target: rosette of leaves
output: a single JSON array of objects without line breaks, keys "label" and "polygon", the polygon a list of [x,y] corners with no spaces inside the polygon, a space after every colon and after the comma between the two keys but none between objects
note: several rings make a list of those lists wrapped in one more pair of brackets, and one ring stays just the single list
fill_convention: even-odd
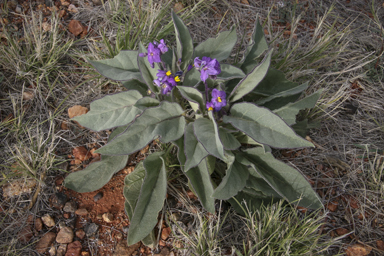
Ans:
[{"label": "rosette of leaves", "polygon": [[[215,38],[210,38],[194,47],[189,31],[181,19],[172,12],[177,46],[161,56],[162,66],[174,73],[182,71],[181,81],[167,95],[163,95],[153,82],[160,67],[156,62],[153,68],[146,58],[138,57],[147,50],[140,44],[139,51],[122,51],[112,59],[89,62],[103,75],[114,80],[122,81],[128,91],[106,96],[91,103],[89,113],[73,118],[83,126],[95,131],[114,129],[107,144],[96,151],[102,155],[101,160],[78,172],[72,173],[65,178],[65,186],[79,192],[87,192],[97,190],[107,183],[112,175],[124,167],[130,154],[134,154],[157,138],[168,149],[150,154],[145,160],[137,165],[134,171],[126,176],[124,190],[125,208],[131,224],[128,233],[128,244],[133,244],[141,240],[148,245],[154,245],[156,241],[153,230],[158,221],[158,212],[162,209],[167,190],[168,160],[172,147],[177,148],[177,157],[183,173],[188,178],[189,184],[205,209],[211,213],[215,212],[215,199],[228,200],[238,212],[242,211],[241,203],[245,202],[249,209],[259,208],[263,204],[283,199],[307,208],[316,209],[322,207],[321,201],[306,180],[297,170],[274,158],[270,148],[279,149],[313,147],[311,143],[299,136],[292,127],[297,125],[296,116],[300,110],[314,107],[320,95],[320,91],[304,98],[299,98],[308,85],[289,82],[281,72],[270,67],[272,51],[267,52],[261,62],[257,60],[269,49],[261,25],[257,21],[251,38],[241,61],[235,65],[220,63],[221,71],[214,79],[208,78],[205,85],[201,80],[199,70],[187,68],[196,57],[201,58],[205,56],[222,62],[228,58],[237,40],[236,29],[222,32]],[[225,91],[227,104],[220,113],[206,110],[208,90]]]}]

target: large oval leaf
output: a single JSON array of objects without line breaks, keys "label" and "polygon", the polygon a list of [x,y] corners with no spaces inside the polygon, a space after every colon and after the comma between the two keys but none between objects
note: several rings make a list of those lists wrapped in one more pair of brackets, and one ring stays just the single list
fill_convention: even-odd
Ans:
[{"label": "large oval leaf", "polygon": [[253,69],[251,73],[248,74],[245,78],[241,80],[228,97],[230,102],[234,102],[240,99],[247,94],[253,90],[263,79],[267,73],[269,68],[270,63],[272,54],[272,51],[270,51],[259,65]]},{"label": "large oval leaf", "polygon": [[99,73],[108,78],[114,80],[121,81],[125,81],[133,79],[142,80],[141,75],[138,66],[137,61],[138,51],[123,50],[112,59],[99,60],[95,61],[88,60],[95,68]]},{"label": "large oval leaf", "polygon": [[223,121],[226,123],[230,123],[235,127],[250,137],[257,142],[277,148],[290,148],[313,147],[313,144],[299,136],[278,116],[266,108],[260,107],[250,103],[239,103],[232,106],[230,111],[232,115],[223,117]]},{"label": "large oval leaf", "polygon": [[145,177],[145,170],[143,164],[143,162],[141,162],[135,167],[134,171],[127,175],[126,176],[124,180],[124,185],[123,194],[125,198],[125,209],[128,216],[129,220],[132,220],[133,214],[136,207],[136,204],[140,195],[141,188]]},{"label": "large oval leaf", "polygon": [[158,212],[162,209],[165,198],[167,186],[167,176],[163,158],[161,157],[163,153],[161,151],[150,155],[145,159],[143,164],[146,172],[139,197],[132,217],[130,221],[131,223],[128,232],[128,238],[127,236],[128,245],[134,244],[145,238],[151,232],[158,222]]},{"label": "large oval leaf", "polygon": [[[184,98],[189,101],[194,111],[197,111],[197,109],[200,109],[202,112],[205,107],[205,102],[203,96],[201,92],[195,88],[192,87],[178,86],[177,87],[183,97]],[[198,106],[193,106],[195,104]]]},{"label": "large oval leaf", "polygon": [[142,96],[137,90],[132,90],[128,91],[106,96],[102,98],[92,102],[90,105],[90,111],[84,115],[78,116],[71,119],[80,123],[81,125],[86,127],[95,131],[99,131],[109,129],[116,127],[125,125],[131,122],[138,115],[142,113],[142,110],[138,109],[134,105]]},{"label": "large oval leaf", "polygon": [[228,64],[221,64],[221,73],[217,75],[217,80],[228,80],[236,78],[241,78],[245,77],[245,76],[244,72],[240,69]]},{"label": "large oval leaf", "polygon": [[177,57],[182,60],[181,61],[181,70],[185,70],[191,59],[193,55],[193,42],[190,34],[188,29],[180,18],[172,11],[172,17],[175,29],[176,38],[177,52]]},{"label": "large oval leaf", "polygon": [[91,192],[99,189],[103,187],[111,179],[114,174],[124,168],[128,160],[128,156],[124,155],[125,156],[102,156],[101,160],[93,163],[89,165],[83,170],[71,173],[65,178],[64,186],[75,191],[80,193],[87,192]]},{"label": "large oval leaf", "polygon": [[208,153],[224,161],[225,159],[224,152],[224,148],[220,139],[217,125],[212,115],[212,111],[208,111],[211,116],[211,119],[201,118],[197,119],[193,124],[194,129],[194,133],[198,141],[201,143]]},{"label": "large oval leaf", "polygon": [[[157,77],[156,73],[157,74],[159,67],[158,63],[154,63],[154,68],[151,67],[149,62],[148,62],[147,58],[141,57],[138,56],[137,63],[138,61],[138,66],[142,77],[150,90],[155,93],[159,91],[158,87],[155,86],[153,82]],[[144,46],[140,42],[139,47],[140,54],[141,53],[147,52]]]},{"label": "large oval leaf", "polygon": [[228,58],[232,50],[236,43],[237,39],[236,30],[233,26],[230,31],[225,31],[218,34],[216,38],[210,38],[203,42],[198,45],[195,49],[194,56],[201,58],[204,56],[209,57],[213,59],[217,59],[219,62]]},{"label": "large oval leaf", "polygon": [[214,200],[212,196],[213,190],[213,186],[211,182],[210,176],[206,160],[203,160],[198,166],[193,168],[186,172],[186,176],[188,177],[189,181],[192,186],[192,188],[196,193],[204,208],[211,213],[215,213]]},{"label": "large oval leaf", "polygon": [[185,162],[184,171],[186,172],[193,167],[197,166],[204,158],[208,156],[208,153],[203,146],[197,139],[195,136],[193,127],[193,123],[189,123],[185,130],[184,139],[184,147],[186,160]]},{"label": "large oval leaf", "polygon": [[165,143],[176,140],[183,135],[185,126],[185,119],[182,115],[183,111],[177,103],[171,103],[163,101],[159,106],[151,108],[147,108],[125,131],[113,140],[103,147],[97,150],[96,152],[101,154],[112,155],[130,154],[141,149],[157,137],[160,137],[161,141]]}]

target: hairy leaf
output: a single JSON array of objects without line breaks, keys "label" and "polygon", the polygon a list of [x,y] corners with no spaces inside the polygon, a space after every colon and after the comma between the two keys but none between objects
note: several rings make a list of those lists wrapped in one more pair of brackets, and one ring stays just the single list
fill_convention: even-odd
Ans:
[{"label": "hairy leaf", "polygon": [[[205,102],[202,93],[198,90],[192,87],[178,86],[177,86],[182,96],[191,103],[192,106],[194,102],[196,105],[197,103],[197,108],[203,111],[203,110],[205,106]],[[196,111],[198,110],[194,108],[193,107],[194,111]]]},{"label": "hairy leaf", "polygon": [[181,69],[185,71],[185,69],[189,63],[193,55],[193,42],[190,34],[188,29],[180,18],[172,11],[172,17],[175,29],[176,38],[177,52],[177,57],[181,59]]},{"label": "hairy leaf", "polygon": [[193,167],[197,166],[204,158],[208,156],[209,153],[207,152],[203,146],[197,139],[195,136],[194,132],[193,123],[189,123],[185,129],[184,138],[184,147],[186,160],[185,162],[184,171],[186,172]]}]

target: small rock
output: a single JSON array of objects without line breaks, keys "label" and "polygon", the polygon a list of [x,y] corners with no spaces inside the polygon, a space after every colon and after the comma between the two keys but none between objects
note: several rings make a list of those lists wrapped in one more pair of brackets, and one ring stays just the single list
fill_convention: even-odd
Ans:
[{"label": "small rock", "polygon": [[51,246],[51,247],[48,252],[50,255],[51,256],[56,256],[57,251],[56,250],[55,246]]},{"label": "small rock", "polygon": [[71,151],[76,160],[77,159],[81,161],[85,161],[91,158],[92,156],[90,152],[84,147],[82,146],[80,146],[75,148]]},{"label": "small rock", "polygon": [[81,251],[81,256],[90,256],[90,253],[85,251],[83,251],[82,253]]},{"label": "small rock", "polygon": [[62,244],[58,247],[56,256],[62,256],[66,255],[67,248],[67,244]]},{"label": "small rock", "polygon": [[165,227],[167,228],[163,228],[161,234],[161,239],[166,240],[167,240],[171,232],[171,231],[170,227]]},{"label": "small rock", "polygon": [[74,237],[74,233],[72,229],[69,227],[65,227],[61,229],[57,235],[56,240],[57,243],[67,244],[72,242]]},{"label": "small rock", "polygon": [[79,105],[76,105],[68,109],[68,114],[69,118],[74,118],[72,117],[80,116],[87,113],[88,111],[89,110],[85,107],[83,107]]},{"label": "small rock", "polygon": [[336,234],[337,232],[338,236],[341,236],[346,234],[350,232],[348,229],[344,228],[340,228],[336,229]]},{"label": "small rock", "polygon": [[328,209],[333,212],[337,210],[338,206],[338,202],[336,201],[332,201],[334,202],[329,203],[327,206]]},{"label": "small rock", "polygon": [[162,240],[160,240],[159,243],[160,246],[166,246],[166,243]]},{"label": "small rock", "polygon": [[41,218],[43,223],[48,227],[52,227],[55,226],[55,222],[53,218],[48,214],[46,214]]},{"label": "small rock", "polygon": [[60,193],[55,193],[50,199],[51,206],[57,209],[61,210],[64,206],[67,200],[67,196],[63,193],[59,192]]},{"label": "small rock", "polygon": [[37,181],[33,179],[26,179],[23,178],[12,181],[3,187],[3,196],[7,199],[13,197],[18,196],[24,193],[31,193],[33,188],[37,185]]},{"label": "small rock", "polygon": [[77,210],[77,206],[75,202],[74,201],[70,201],[66,203],[63,209],[66,212],[73,213]]},{"label": "small rock", "polygon": [[75,212],[76,215],[83,216],[87,215],[88,213],[87,209],[83,208],[79,208],[81,209],[77,209]]},{"label": "small rock", "polygon": [[68,6],[68,11],[73,13],[77,13],[78,11],[77,7],[75,5],[71,4]]},{"label": "small rock", "polygon": [[99,158],[101,155],[98,153],[93,153],[98,149],[94,148],[90,150],[90,152],[92,156],[92,158]]},{"label": "small rock", "polygon": [[33,99],[34,95],[32,92],[30,92],[24,91],[22,96],[23,100],[29,100]]},{"label": "small rock", "polygon": [[99,226],[98,225],[94,223],[91,223],[87,225],[84,230],[87,236],[87,237],[91,237],[91,236],[95,235],[99,228]]},{"label": "small rock", "polygon": [[61,18],[65,17],[67,13],[66,12],[63,8],[62,10],[60,10],[58,14],[59,18]]},{"label": "small rock", "polygon": [[96,202],[102,198],[103,196],[103,192],[98,192],[93,198],[94,201]]},{"label": "small rock", "polygon": [[355,245],[348,247],[346,251],[346,255],[349,256],[364,256],[368,255],[371,251],[372,249],[366,246],[358,244],[355,244]]},{"label": "small rock", "polygon": [[121,240],[121,241],[117,243],[113,256],[122,256],[131,255],[139,248],[141,244],[140,242],[130,246],[128,246],[126,241],[125,240]]},{"label": "small rock", "polygon": [[67,251],[65,255],[66,256],[80,256],[81,251],[82,247],[80,242],[79,241],[75,241],[73,242],[69,244],[68,243]]},{"label": "small rock", "polygon": [[167,247],[164,247],[159,254],[153,254],[153,256],[169,256],[170,251],[169,250]]},{"label": "small rock", "polygon": [[102,216],[103,220],[108,223],[112,222],[113,220],[113,214],[109,213],[104,213]]},{"label": "small rock", "polygon": [[47,22],[43,22],[42,25],[43,30],[47,32],[47,31],[51,31],[51,25]]},{"label": "small rock", "polygon": [[377,247],[379,250],[383,250],[384,252],[384,241],[380,240],[377,240],[376,243]]},{"label": "small rock", "polygon": [[72,20],[69,22],[68,29],[72,34],[76,36],[80,35],[83,31],[84,29],[81,23],[77,20]]},{"label": "small rock", "polygon": [[63,213],[63,217],[66,219],[69,219],[70,217],[70,213]]},{"label": "small rock", "polygon": [[59,229],[64,229],[62,228],[66,227],[66,225],[64,221],[61,221],[58,223]]},{"label": "small rock", "polygon": [[14,10],[17,6],[18,2],[15,0],[9,0],[11,1],[7,1],[7,7],[10,9]]},{"label": "small rock", "polygon": [[92,0],[93,4],[94,2],[94,5],[98,6],[96,5],[102,5],[102,4],[101,0]]},{"label": "small rock", "polygon": [[85,233],[83,229],[80,229],[75,232],[76,236],[77,237],[82,240],[85,236]]},{"label": "small rock", "polygon": [[38,232],[42,230],[43,226],[43,224],[41,218],[36,218],[35,221],[34,226],[36,231],[38,231]]},{"label": "small rock", "polygon": [[46,252],[50,247],[54,241],[56,237],[56,234],[52,232],[48,232],[38,241],[35,248],[38,253],[42,254]]},{"label": "small rock", "polygon": [[21,14],[22,12],[22,6],[18,5],[17,5],[15,9],[15,12]]}]

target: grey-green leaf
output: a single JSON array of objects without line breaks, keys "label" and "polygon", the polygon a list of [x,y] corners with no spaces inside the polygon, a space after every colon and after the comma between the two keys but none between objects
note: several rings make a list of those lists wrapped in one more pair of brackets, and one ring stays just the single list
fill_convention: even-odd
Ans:
[{"label": "grey-green leaf", "polygon": [[226,200],[234,196],[241,190],[245,187],[249,174],[248,170],[246,166],[240,163],[235,160],[228,168],[225,175],[220,184],[215,190],[212,197],[223,200]]},{"label": "grey-green leaf", "polygon": [[[193,124],[194,129],[194,133],[198,141],[201,143],[208,153],[222,160],[225,160],[224,152],[224,148],[220,139],[217,125],[213,117],[210,119],[204,118],[200,118],[196,120]],[[212,117],[212,111],[209,111],[209,113]]]},{"label": "grey-green leaf", "polygon": [[127,175],[126,176],[124,180],[124,187],[123,192],[125,199],[125,209],[127,213],[129,220],[132,220],[133,214],[136,207],[136,204],[138,199],[140,195],[141,188],[145,177],[145,170],[143,164],[143,162],[141,162],[135,167],[134,171]]},{"label": "grey-green leaf", "polygon": [[99,73],[108,78],[114,80],[121,81],[125,81],[133,79],[141,80],[141,75],[138,67],[137,60],[138,52],[136,51],[123,50],[112,59],[99,60],[95,61],[88,60],[95,68]]},{"label": "grey-green leaf", "polygon": [[233,26],[230,31],[225,31],[218,34],[216,38],[210,38],[205,41],[201,43],[195,48],[195,52],[194,56],[200,58],[200,59],[204,56],[209,57],[213,59],[217,59],[219,62],[228,58],[232,50],[236,43],[237,39],[236,30],[234,26]]},{"label": "grey-green leaf", "polygon": [[124,155],[125,156],[102,156],[101,160],[93,163],[88,166],[84,169],[80,171],[71,173],[65,178],[64,186],[75,191],[80,193],[87,192],[91,192],[99,189],[103,187],[111,179],[114,174],[124,168],[128,160],[128,156]]},{"label": "grey-green leaf", "polygon": [[158,152],[150,155],[145,159],[143,164],[146,172],[144,180],[141,189],[140,195],[135,208],[128,233],[128,245],[134,244],[145,238],[153,229],[156,225],[158,220],[158,212],[162,209],[165,198],[167,186],[167,178],[165,166],[162,157],[163,152]]},{"label": "grey-green leaf", "polygon": [[193,123],[189,123],[186,128],[185,130],[184,137],[184,147],[186,160],[185,162],[184,171],[186,172],[193,167],[197,166],[204,158],[208,156],[208,153],[203,146],[197,139],[195,136],[193,127]]},{"label": "grey-green leaf", "polygon": [[190,87],[194,87],[201,81],[200,76],[200,72],[194,68],[190,69],[192,70],[186,72],[183,82],[183,85],[186,86]]},{"label": "grey-green leaf", "polygon": [[145,97],[140,99],[135,103],[135,105],[134,106],[139,109],[141,110],[145,110],[146,108],[153,107],[157,107],[160,103],[157,99],[150,97]]},{"label": "grey-green leaf", "polygon": [[[203,96],[201,92],[195,88],[191,87],[179,86],[177,86],[182,96],[191,103],[197,103],[198,107],[202,112],[205,106],[205,102]],[[194,109],[194,111],[197,111],[197,109]]]},{"label": "grey-green leaf", "polygon": [[207,163],[204,159],[198,166],[193,168],[186,172],[186,176],[188,177],[189,181],[201,202],[204,208],[211,213],[215,213],[214,200],[212,196],[213,190],[213,186],[211,182],[209,171],[207,167]]},{"label": "grey-green leaf", "polygon": [[[257,173],[282,197],[291,202],[297,202],[300,198],[299,205],[307,208],[316,209],[323,207],[321,201],[306,179],[295,169],[278,160],[275,159],[271,153],[265,153],[261,147],[253,148],[245,151],[242,156],[252,163],[253,166]],[[237,156],[236,159],[240,159]]]},{"label": "grey-green leaf", "polygon": [[140,92],[140,94],[144,96],[148,94],[148,88],[147,84],[144,83],[136,79],[130,79],[132,80],[125,81],[121,84],[128,90],[136,90]]},{"label": "grey-green leaf", "polygon": [[235,127],[250,137],[257,142],[277,148],[290,148],[313,147],[313,144],[304,139],[299,136],[278,116],[266,108],[260,107],[250,103],[237,103],[231,109],[231,115],[222,117],[225,123],[230,123]]},{"label": "grey-green leaf", "polygon": [[133,105],[143,96],[136,90],[132,90],[128,91],[106,96],[91,103],[89,112],[83,115],[75,117],[72,119],[78,122],[82,125],[86,127],[95,131],[99,131],[109,129],[116,127],[125,125],[129,123],[139,114],[143,111],[139,109]]},{"label": "grey-green leaf", "polygon": [[224,129],[220,127],[219,130],[219,136],[221,141],[224,148],[228,150],[234,150],[240,147],[241,145],[234,135]]},{"label": "grey-green leaf", "polygon": [[304,90],[308,88],[308,82],[307,82],[303,84],[292,88],[285,91],[280,92],[270,96],[257,101],[256,102],[257,105],[262,105],[275,99],[281,98],[284,97],[288,97],[294,95],[301,94]]},{"label": "grey-green leaf", "polygon": [[186,161],[186,157],[184,151],[184,136],[183,136],[177,140],[173,141],[172,143],[178,147],[178,151],[177,155],[180,165],[181,170],[185,171],[184,170],[184,166]]},{"label": "grey-green leaf", "polygon": [[180,18],[172,11],[172,17],[175,29],[176,38],[177,52],[177,57],[182,59],[181,60],[181,69],[184,70],[187,66],[192,58],[193,54],[193,42],[190,34],[188,29]]},{"label": "grey-green leaf", "polygon": [[241,80],[228,97],[230,102],[234,102],[240,99],[247,94],[253,90],[263,79],[267,73],[269,68],[270,62],[271,62],[272,50],[265,56],[265,57],[261,63],[253,69],[251,73],[249,73],[246,77]]},{"label": "grey-green leaf", "polygon": [[221,73],[217,75],[217,80],[228,80],[236,78],[244,78],[245,76],[244,72],[240,69],[236,67],[229,64],[220,64],[221,68]]},{"label": "grey-green leaf", "polygon": [[259,22],[258,15],[256,18],[256,22],[253,33],[244,55],[241,68],[245,73],[249,73],[257,64],[256,58],[260,57],[262,53],[268,49],[268,45],[265,38],[264,34],[263,29]]},{"label": "grey-green leaf", "polygon": [[113,155],[130,154],[141,149],[157,137],[160,137],[161,141],[165,143],[178,139],[183,135],[185,126],[185,119],[182,115],[183,111],[177,103],[171,103],[164,101],[158,107],[148,108],[130,125],[126,131],[103,147],[97,150],[96,152],[102,154]]},{"label": "grey-green leaf", "polygon": [[273,112],[281,117],[288,125],[292,125],[296,123],[296,116],[299,112],[300,110],[308,108],[309,109],[313,108],[318,100],[322,92],[322,90],[318,90],[318,91],[296,102],[287,104],[286,106],[280,108],[273,111]]}]

